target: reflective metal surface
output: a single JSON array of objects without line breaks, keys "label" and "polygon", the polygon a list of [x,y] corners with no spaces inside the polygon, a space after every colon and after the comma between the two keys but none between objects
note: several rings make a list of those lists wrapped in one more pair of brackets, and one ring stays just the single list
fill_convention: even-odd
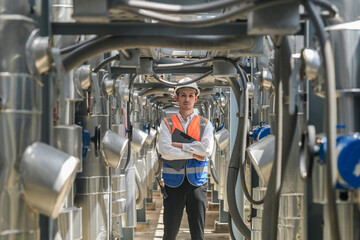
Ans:
[{"label": "reflective metal surface", "polygon": [[83,239],[109,239],[109,222],[107,212],[109,212],[109,193],[100,192],[96,193],[89,193],[85,195],[77,194],[75,200],[76,205],[82,207],[82,215]]},{"label": "reflective metal surface", "polygon": [[357,63],[357,57],[360,53],[360,20],[349,23],[336,25],[328,27],[327,31],[329,34],[333,48],[335,64],[336,72],[336,87],[338,94],[360,94],[360,67]]},{"label": "reflective metal surface", "polygon": [[41,142],[36,142],[28,147],[22,156],[21,163],[22,172],[21,177],[25,195],[26,202],[36,211],[52,218],[56,218],[63,206],[65,198],[69,192],[75,178],[77,167],[79,163],[78,159]]},{"label": "reflective metal surface", "polygon": [[85,95],[83,91],[86,90],[87,90],[91,87],[92,83],[91,74],[91,66],[89,65],[84,65],[80,67],[75,69],[74,72],[74,79],[73,79],[75,83],[74,84],[76,88],[77,93],[81,96],[84,97]]},{"label": "reflective metal surface", "polygon": [[215,139],[217,144],[218,145],[220,150],[224,150],[228,147],[229,147],[230,138],[230,134],[228,130],[225,128],[222,129],[214,134]]},{"label": "reflective metal surface", "polygon": [[[52,17],[54,22],[73,22],[72,16],[73,12],[73,0],[52,0]],[[75,44],[78,37],[75,35],[56,35],[52,37],[54,41],[54,46],[59,47],[57,48],[62,48]]]},{"label": "reflective metal surface", "polygon": [[339,11],[340,18],[345,22],[347,22],[354,21],[358,19],[360,15],[360,2],[356,0],[328,0],[328,2],[334,4],[337,8]]},{"label": "reflective metal surface", "polygon": [[148,134],[136,128],[133,128],[133,132],[131,144],[131,147],[133,151],[139,153],[143,145],[144,144]]},{"label": "reflective metal surface", "polygon": [[303,218],[304,198],[303,193],[291,193],[287,194],[281,194],[280,198],[279,221],[279,226],[278,224],[279,232],[279,240],[297,239],[301,238],[302,225],[301,224]]},{"label": "reflective metal surface", "polygon": [[102,91],[103,95],[107,97],[108,96],[113,95],[115,92],[115,85],[114,80],[110,79],[109,80],[106,76],[102,81]]},{"label": "reflective metal surface", "polygon": [[246,150],[258,175],[263,186],[266,186],[269,180],[274,158],[275,150],[275,136],[273,135],[268,135],[268,136],[264,138],[260,141],[255,143],[249,147]]},{"label": "reflective metal surface", "polygon": [[260,79],[261,87],[262,87],[267,90],[270,90],[273,86],[273,77],[269,69],[262,69],[260,75]]},{"label": "reflective metal surface", "polygon": [[[76,181],[76,187],[75,206],[82,208],[82,233],[84,239],[109,239],[110,229],[110,214],[108,214],[110,210],[110,188],[109,169],[107,166],[101,153],[101,140],[109,126],[109,115],[102,115],[84,116],[78,115],[76,118],[76,122],[81,122],[83,128],[87,130],[92,139],[85,158],[83,160],[83,171],[77,175]],[[86,107],[86,105],[81,105],[82,107]]]},{"label": "reflective metal surface", "polygon": [[[135,167],[132,167],[127,169],[125,176],[126,176],[126,214],[122,215],[122,219],[123,227],[135,227],[136,225],[136,206],[135,191],[136,187],[135,178]],[[134,161],[134,159],[131,160]]]},{"label": "reflective metal surface", "polygon": [[79,159],[80,161],[78,172],[82,172],[82,129],[80,126],[76,125],[59,125],[54,127],[54,133],[53,131],[54,141],[54,147],[58,148],[58,149],[71,155]]},{"label": "reflective metal surface", "polygon": [[[98,143],[96,148],[94,141],[91,141],[88,151],[87,150],[87,155],[85,159],[83,159],[83,171],[77,175],[80,177],[103,176],[109,176],[108,168],[101,154],[99,147],[100,143]],[[109,125],[109,120],[108,122],[109,116],[107,115],[96,115],[94,116],[76,116],[76,123],[81,122],[83,128],[89,131],[90,137],[94,137],[96,128],[100,129],[100,139],[103,137]],[[96,152],[97,149],[97,154]]]},{"label": "reflective metal surface", "polygon": [[0,72],[0,127],[1,131],[0,138],[0,227],[0,235],[1,239],[38,239],[40,235],[39,223],[39,217],[25,202],[24,196],[19,187],[20,159],[27,146],[40,139],[41,119],[41,89],[28,74],[17,73],[8,73]]},{"label": "reflective metal surface", "polygon": [[18,15],[4,15],[0,14],[0,42],[2,43],[0,46],[1,57],[2,61],[0,61],[0,72],[21,73],[28,73],[26,62],[25,51],[25,47],[27,39],[30,34],[35,27],[36,26],[36,22],[30,18],[24,16]]},{"label": "reflective metal surface", "polygon": [[151,128],[150,129],[150,130],[146,139],[146,143],[149,145],[153,143],[153,142],[157,136],[158,133],[155,129]]},{"label": "reflective metal surface", "polygon": [[113,168],[117,168],[120,166],[121,160],[125,151],[127,147],[128,141],[129,140],[115,133],[110,130],[107,130],[103,138],[102,139],[102,146],[101,150],[104,157],[105,162],[111,167]]},{"label": "reflective metal surface", "polygon": [[110,189],[109,186],[109,177],[101,177],[94,176],[90,177],[76,177],[76,188],[75,205],[82,208],[82,226],[83,230],[82,234],[84,239],[109,239],[109,221],[108,217],[106,213],[109,212]]},{"label": "reflective metal surface", "polygon": [[33,74],[41,75],[49,71],[51,66],[51,61],[49,51],[50,53],[50,41],[49,37],[42,37],[41,38],[39,29],[35,29],[31,34],[28,39],[26,45],[26,50],[27,64],[30,72]]},{"label": "reflective metal surface", "polygon": [[319,74],[319,70],[321,66],[321,61],[319,53],[316,50],[312,49],[303,49],[301,53],[301,57],[302,61],[301,71],[302,77],[311,80],[315,80]]},{"label": "reflective metal surface", "polygon": [[0,2],[0,14],[13,14],[28,15],[30,12],[30,3],[26,0],[20,0],[15,2],[11,0],[4,0]]},{"label": "reflective metal surface", "polygon": [[121,198],[121,199],[116,200],[112,202],[113,213],[112,216],[113,218],[116,217],[120,216],[126,213],[126,200],[125,198]]},{"label": "reflective metal surface", "polygon": [[78,240],[83,239],[82,236],[82,208],[72,207],[71,208],[67,208],[62,210],[59,215],[58,220],[58,229],[62,240]]},{"label": "reflective metal surface", "polygon": [[325,166],[318,161],[314,161],[313,175],[312,188],[312,193],[313,199],[312,199],[314,203],[322,204],[326,204],[327,200],[326,196],[326,188],[324,188],[326,180],[326,176],[325,175],[326,171]]}]

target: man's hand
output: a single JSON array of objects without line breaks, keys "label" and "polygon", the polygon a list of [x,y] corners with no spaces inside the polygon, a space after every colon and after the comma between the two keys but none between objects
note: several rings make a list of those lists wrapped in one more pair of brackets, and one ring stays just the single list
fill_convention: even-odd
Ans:
[{"label": "man's hand", "polygon": [[195,154],[193,154],[194,159],[198,160],[199,161],[205,161],[206,157]]},{"label": "man's hand", "polygon": [[172,144],[173,147],[176,147],[182,149],[182,143],[174,142]]}]

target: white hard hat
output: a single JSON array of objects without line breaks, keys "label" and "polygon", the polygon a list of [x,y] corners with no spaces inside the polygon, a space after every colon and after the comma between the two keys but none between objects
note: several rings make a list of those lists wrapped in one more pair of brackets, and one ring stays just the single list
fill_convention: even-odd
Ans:
[{"label": "white hard hat", "polygon": [[[174,91],[174,94],[177,96],[181,89],[182,90],[188,89],[195,90],[195,94],[197,97],[200,93],[200,91],[196,83],[197,82],[194,82],[192,83],[180,86],[177,86]],[[183,83],[191,81],[192,79],[188,77],[184,77],[186,78],[182,78],[178,83]]]}]

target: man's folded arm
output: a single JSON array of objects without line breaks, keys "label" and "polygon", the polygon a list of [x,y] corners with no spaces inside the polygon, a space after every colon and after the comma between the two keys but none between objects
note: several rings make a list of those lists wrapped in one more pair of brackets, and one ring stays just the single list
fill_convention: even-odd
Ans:
[{"label": "man's folded arm", "polygon": [[213,151],[214,140],[213,135],[213,127],[209,120],[204,130],[204,133],[201,139],[201,141],[195,141],[191,143],[183,143],[182,146],[182,150],[183,150],[189,153],[196,154],[202,156],[207,157],[211,155]]},{"label": "man's folded arm", "polygon": [[171,134],[169,129],[164,121],[163,120],[160,126],[159,141],[159,152],[161,155],[161,157],[167,160],[178,160],[189,159],[193,158],[193,154],[189,152],[187,152],[179,148],[171,146],[172,143]]}]

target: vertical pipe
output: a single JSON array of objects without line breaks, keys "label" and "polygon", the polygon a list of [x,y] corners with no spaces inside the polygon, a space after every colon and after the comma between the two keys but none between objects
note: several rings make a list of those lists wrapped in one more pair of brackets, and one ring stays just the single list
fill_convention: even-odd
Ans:
[{"label": "vertical pipe", "polygon": [[36,23],[31,19],[24,16],[30,14],[30,7],[27,0],[14,1],[8,0],[3,0],[0,4],[0,53],[0,126],[1,130],[0,141],[0,239],[18,239],[22,240],[29,239],[36,240],[40,238],[39,220],[39,215],[31,210],[25,203],[24,196],[19,185],[20,161],[22,154],[28,145],[40,140],[42,101],[41,87],[34,80],[29,73],[26,66],[25,47],[26,41],[31,32],[35,29]]}]

